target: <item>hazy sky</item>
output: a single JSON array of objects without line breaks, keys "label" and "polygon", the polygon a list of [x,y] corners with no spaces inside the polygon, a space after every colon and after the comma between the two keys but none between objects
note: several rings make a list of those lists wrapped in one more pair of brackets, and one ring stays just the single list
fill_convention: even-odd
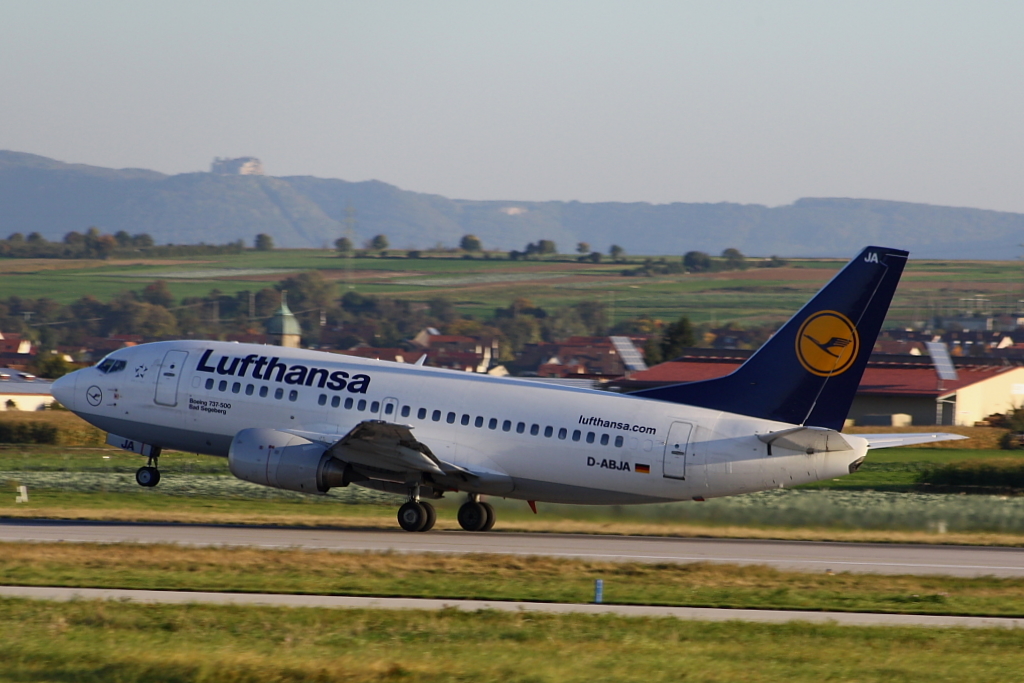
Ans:
[{"label": "hazy sky", "polygon": [[269,174],[384,180],[406,189],[471,199],[787,203],[804,196],[869,197],[1024,212],[1024,2],[837,2],[604,2],[480,2],[313,2],[0,0],[0,148],[35,153],[66,161],[117,167],[144,167],[170,173],[208,170],[213,156],[259,156]]}]

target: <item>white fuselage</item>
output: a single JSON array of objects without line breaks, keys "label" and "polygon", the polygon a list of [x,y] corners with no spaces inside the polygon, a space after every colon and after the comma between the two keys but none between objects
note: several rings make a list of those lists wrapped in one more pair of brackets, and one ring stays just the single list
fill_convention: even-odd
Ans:
[{"label": "white fuselage", "polygon": [[166,448],[224,456],[238,431],[255,427],[337,434],[339,438],[361,422],[376,419],[412,426],[414,436],[441,459],[473,471],[493,474],[478,492],[529,500],[591,504],[621,504],[710,498],[799,484],[848,474],[850,465],[866,455],[867,441],[846,434],[852,451],[807,453],[768,447],[756,435],[788,429],[792,425],[632,396],[281,347],[206,341],[177,341],[147,344],[114,352],[109,358],[126,361],[121,369],[104,373],[95,367],[81,370],[60,381],[59,400],[88,421],[114,434]]}]

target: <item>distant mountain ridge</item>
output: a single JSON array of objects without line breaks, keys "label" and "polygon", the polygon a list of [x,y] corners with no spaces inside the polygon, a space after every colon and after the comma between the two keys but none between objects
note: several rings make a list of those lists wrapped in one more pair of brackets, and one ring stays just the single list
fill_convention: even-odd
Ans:
[{"label": "distant mountain ridge", "polygon": [[159,243],[221,243],[242,239],[249,245],[257,233],[271,234],[279,247],[323,247],[343,235],[347,209],[353,208],[358,241],[379,233],[387,234],[394,248],[427,248],[439,243],[453,247],[465,233],[477,234],[487,248],[520,249],[527,243],[550,238],[566,253],[582,240],[601,252],[617,243],[633,254],[670,255],[696,250],[715,254],[730,246],[750,255],[845,257],[870,242],[909,249],[915,257],[997,259],[1012,257],[1024,236],[1024,214],[867,199],[814,198],[779,207],[732,203],[612,203],[492,201],[461,200],[403,190],[379,181],[352,182],[306,176],[280,177],[202,173],[167,175],[145,169],[113,169],[62,162],[28,153],[0,151],[0,235],[37,232],[54,241],[66,233],[95,225],[108,232],[149,233]]}]

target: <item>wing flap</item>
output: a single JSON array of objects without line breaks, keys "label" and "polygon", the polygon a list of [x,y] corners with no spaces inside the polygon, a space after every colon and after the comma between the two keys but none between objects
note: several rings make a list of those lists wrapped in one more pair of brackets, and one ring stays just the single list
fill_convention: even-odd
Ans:
[{"label": "wing flap", "polygon": [[368,420],[358,424],[347,434],[340,437],[336,434],[331,434],[298,430],[282,430],[294,435],[326,445],[330,454],[348,463],[398,472],[415,471],[444,476],[454,476],[464,479],[476,477],[470,471],[436,457],[425,443],[420,442],[414,437],[410,426],[391,423],[379,420]]}]

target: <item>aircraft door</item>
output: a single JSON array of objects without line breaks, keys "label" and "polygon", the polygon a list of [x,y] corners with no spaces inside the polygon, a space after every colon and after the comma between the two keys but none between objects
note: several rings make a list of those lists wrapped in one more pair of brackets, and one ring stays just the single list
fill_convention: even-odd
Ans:
[{"label": "aircraft door", "polygon": [[665,446],[663,466],[663,477],[686,480],[686,463],[690,449],[689,442],[692,430],[692,424],[683,422],[673,422]]},{"label": "aircraft door", "polygon": [[172,350],[165,354],[157,379],[155,398],[157,404],[168,406],[177,406],[177,392],[180,379],[188,353],[180,350]]},{"label": "aircraft door", "polygon": [[390,397],[385,399],[384,399],[380,416],[381,419],[387,422],[396,422],[398,415],[398,399]]}]

